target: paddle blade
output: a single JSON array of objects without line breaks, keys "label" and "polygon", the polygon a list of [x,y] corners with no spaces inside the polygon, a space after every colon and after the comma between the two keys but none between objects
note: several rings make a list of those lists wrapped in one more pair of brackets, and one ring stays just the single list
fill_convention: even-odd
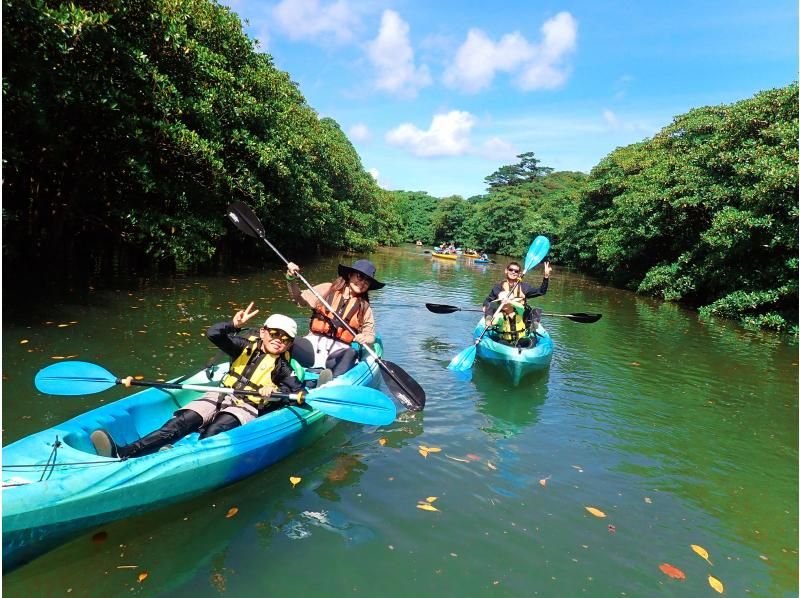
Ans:
[{"label": "paddle blade", "polygon": [[550,247],[550,241],[545,237],[540,235],[536,237],[529,248],[524,261],[524,272],[527,272],[541,262],[548,254]]},{"label": "paddle blade", "polygon": [[239,230],[250,236],[258,238],[264,236],[264,231],[263,226],[258,218],[248,205],[242,202],[238,201],[229,204],[227,212],[227,216]]},{"label": "paddle blade", "polygon": [[317,389],[310,391],[305,399],[308,404],[331,416],[341,419],[367,425],[386,425],[392,423],[396,417],[396,407],[390,398],[374,388],[343,385],[327,385]]},{"label": "paddle blade", "polygon": [[441,314],[446,314],[453,313],[457,311],[461,311],[459,307],[450,305],[438,304],[426,303],[425,305],[428,310],[434,313]]},{"label": "paddle blade", "polygon": [[407,409],[411,411],[420,411],[424,409],[426,398],[424,389],[408,374],[399,366],[392,362],[384,360],[380,360],[382,376],[392,395]]},{"label": "paddle blade", "polygon": [[63,361],[44,368],[36,374],[34,382],[37,390],[45,394],[71,396],[90,394],[101,392],[117,384],[116,378],[109,372],[100,366],[91,363],[79,361]]},{"label": "paddle blade", "polygon": [[473,345],[463,350],[451,360],[446,368],[457,372],[462,372],[470,369],[475,361],[476,355],[476,345]]},{"label": "paddle blade", "polygon": [[592,313],[578,312],[576,313],[565,314],[567,318],[573,321],[583,323],[593,323],[597,321],[602,318],[602,314],[596,313]]}]

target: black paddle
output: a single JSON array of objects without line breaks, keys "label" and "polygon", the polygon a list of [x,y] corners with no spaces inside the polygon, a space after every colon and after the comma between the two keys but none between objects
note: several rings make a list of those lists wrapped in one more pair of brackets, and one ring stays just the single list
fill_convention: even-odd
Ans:
[{"label": "black paddle", "polygon": [[[594,313],[577,312],[567,314],[547,313],[543,313],[542,316],[555,317],[564,317],[576,322],[583,323],[593,323],[602,318],[602,314]],[[441,314],[447,314],[459,311],[472,312],[483,312],[480,309],[462,308],[450,305],[426,303],[425,305],[428,310],[434,313]]]},{"label": "black paddle", "polygon": [[[425,393],[421,386],[407,373],[395,363],[381,359],[368,345],[362,344],[363,348],[372,356],[381,368],[383,378],[393,395],[408,409],[412,411],[420,411],[424,408],[426,399]],[[250,207],[242,202],[236,201],[229,205],[227,215],[237,228],[246,234],[261,239],[286,265],[290,263],[270,241],[266,238],[263,225]],[[356,333],[342,317],[337,313],[302,275],[298,273],[297,276],[315,296],[339,321],[354,337]]]}]

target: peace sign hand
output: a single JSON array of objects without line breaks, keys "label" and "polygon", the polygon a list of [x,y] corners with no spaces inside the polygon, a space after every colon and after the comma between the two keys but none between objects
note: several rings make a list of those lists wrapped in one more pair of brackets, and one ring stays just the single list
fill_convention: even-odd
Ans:
[{"label": "peace sign hand", "polygon": [[251,311],[254,303],[251,301],[249,305],[244,310],[240,310],[234,315],[233,320],[233,324],[235,328],[239,329],[243,327],[246,323],[259,313],[258,309]]}]

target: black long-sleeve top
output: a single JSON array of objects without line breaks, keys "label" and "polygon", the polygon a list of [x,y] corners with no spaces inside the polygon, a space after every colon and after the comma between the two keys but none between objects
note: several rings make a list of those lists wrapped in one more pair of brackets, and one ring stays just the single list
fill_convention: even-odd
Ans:
[{"label": "black long-sleeve top", "polygon": [[[518,287],[526,299],[542,296],[546,294],[548,288],[549,280],[548,278],[544,278],[540,287],[534,287],[526,282],[522,281],[518,286]],[[498,300],[500,293],[504,291],[503,287],[504,281],[495,285],[483,303],[484,308],[488,309],[490,304],[494,301]]]},{"label": "black long-sleeve top", "polygon": [[[240,330],[235,328],[232,321],[227,321],[212,325],[207,332],[208,339],[234,360],[239,357],[244,350],[253,343],[245,338],[235,335]],[[275,366],[271,374],[271,379],[280,392],[294,393],[303,389],[303,385],[297,378],[294,371],[284,355],[280,355],[276,361]],[[262,355],[255,355],[258,360],[266,354],[261,350],[260,345],[256,352]]]}]

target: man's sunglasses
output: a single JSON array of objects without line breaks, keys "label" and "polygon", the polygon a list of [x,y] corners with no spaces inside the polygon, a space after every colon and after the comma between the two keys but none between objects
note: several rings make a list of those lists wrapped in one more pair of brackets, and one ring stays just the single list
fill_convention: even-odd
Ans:
[{"label": "man's sunglasses", "polygon": [[261,329],[268,332],[269,336],[274,339],[279,340],[284,343],[289,343],[292,339],[288,334],[281,330],[272,328],[262,327]]}]

